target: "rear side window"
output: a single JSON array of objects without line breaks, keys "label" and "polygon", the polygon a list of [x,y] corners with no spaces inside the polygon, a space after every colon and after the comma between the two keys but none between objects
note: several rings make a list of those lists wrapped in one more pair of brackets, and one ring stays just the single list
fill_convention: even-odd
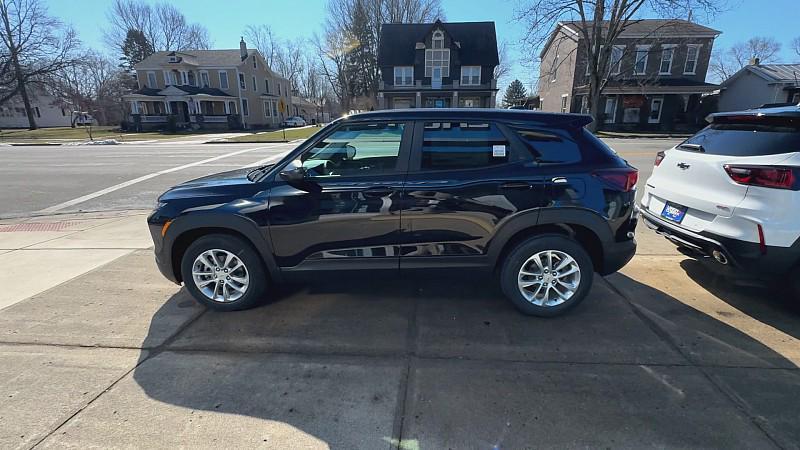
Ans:
[{"label": "rear side window", "polygon": [[428,122],[424,124],[421,160],[421,170],[451,170],[480,168],[503,164],[509,161],[509,147],[506,138],[493,123],[463,122]]},{"label": "rear side window", "polygon": [[536,162],[543,164],[571,164],[581,162],[581,152],[579,146],[572,138],[565,134],[559,134],[553,131],[547,131],[539,129],[516,126],[510,127],[516,132],[528,149],[534,158]]},{"label": "rear side window", "polygon": [[742,124],[712,124],[696,134],[677,147],[678,149],[686,151],[699,151],[707,154],[731,156],[760,156],[796,152],[800,151],[800,132],[797,128],[784,126],[740,123]]}]

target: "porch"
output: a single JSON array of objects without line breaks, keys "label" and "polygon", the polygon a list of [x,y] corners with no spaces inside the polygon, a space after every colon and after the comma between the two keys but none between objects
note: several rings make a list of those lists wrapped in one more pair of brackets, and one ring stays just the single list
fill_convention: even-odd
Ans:
[{"label": "porch", "polygon": [[170,117],[175,117],[175,127],[200,129],[208,127],[227,129],[229,125],[229,116],[236,116],[238,121],[239,108],[236,99],[231,97],[213,98],[203,95],[181,97],[179,98],[163,97],[153,98],[142,98],[142,96],[129,96],[125,99],[128,103],[130,115],[134,124],[138,124],[141,129],[152,129],[161,128],[170,123]]}]

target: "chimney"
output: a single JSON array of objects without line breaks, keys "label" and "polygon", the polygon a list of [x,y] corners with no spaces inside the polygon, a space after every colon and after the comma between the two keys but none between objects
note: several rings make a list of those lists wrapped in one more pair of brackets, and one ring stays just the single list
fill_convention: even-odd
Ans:
[{"label": "chimney", "polygon": [[750,65],[758,66],[760,63],[760,58],[756,57],[754,57],[750,59],[749,64]]},{"label": "chimney", "polygon": [[244,61],[247,57],[248,56],[247,47],[243,37],[241,37],[240,44],[240,50],[241,60]]}]

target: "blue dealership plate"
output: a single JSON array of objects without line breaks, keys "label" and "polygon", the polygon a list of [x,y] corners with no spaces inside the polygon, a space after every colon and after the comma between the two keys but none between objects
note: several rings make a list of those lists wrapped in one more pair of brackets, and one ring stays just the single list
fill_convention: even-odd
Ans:
[{"label": "blue dealership plate", "polygon": [[677,223],[681,223],[685,215],[688,208],[687,207],[668,202],[667,202],[661,214],[661,216],[669,220]]}]

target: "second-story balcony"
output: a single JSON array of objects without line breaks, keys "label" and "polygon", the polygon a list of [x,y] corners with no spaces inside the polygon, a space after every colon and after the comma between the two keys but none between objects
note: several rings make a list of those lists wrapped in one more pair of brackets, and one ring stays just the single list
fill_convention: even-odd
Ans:
[{"label": "second-story balcony", "polygon": [[386,92],[408,92],[431,91],[497,91],[497,81],[493,79],[487,83],[465,85],[456,80],[451,83],[442,83],[437,85],[427,84],[423,84],[423,80],[416,80],[414,84],[410,85],[397,85],[381,82],[379,84],[379,91]]}]

